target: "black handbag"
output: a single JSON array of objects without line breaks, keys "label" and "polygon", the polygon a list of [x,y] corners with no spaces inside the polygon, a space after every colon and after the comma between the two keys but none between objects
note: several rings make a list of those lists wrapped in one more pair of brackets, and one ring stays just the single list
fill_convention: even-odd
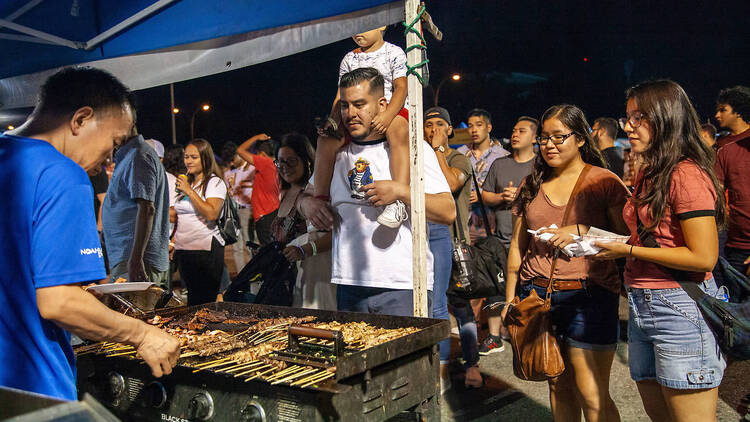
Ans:
[{"label": "black handbag", "polygon": [[472,171],[472,177],[478,197],[482,216],[487,236],[479,239],[472,245],[467,242],[468,236],[463,230],[461,211],[457,208],[457,217],[454,223],[454,233],[460,234],[454,239],[453,252],[453,262],[450,282],[446,294],[464,299],[482,298],[506,294],[504,276],[507,263],[507,251],[499,237],[491,233],[488,219],[481,196],[476,178]]},{"label": "black handbag", "polygon": [[[695,282],[683,282],[679,280],[692,280],[694,273],[664,267],[680,285],[690,298],[695,301],[708,326],[713,333],[722,351],[726,355],[738,360],[750,360],[750,280],[729,264],[723,257],[719,257],[719,266],[723,276],[723,285],[730,293],[728,301],[713,297],[703,292]],[[643,247],[660,248],[652,232],[646,231],[636,209],[635,211],[638,235]]]}]

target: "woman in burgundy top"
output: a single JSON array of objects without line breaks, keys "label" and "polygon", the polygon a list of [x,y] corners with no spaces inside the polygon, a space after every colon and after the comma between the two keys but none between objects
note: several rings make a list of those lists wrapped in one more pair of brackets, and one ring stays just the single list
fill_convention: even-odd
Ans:
[{"label": "woman in burgundy top", "polygon": [[[506,279],[506,299],[509,303],[517,293],[522,300],[535,290],[540,297],[545,297],[554,255],[558,255],[554,276],[551,315],[554,333],[560,341],[565,367],[563,374],[548,381],[553,415],[556,421],[580,420],[581,409],[587,421],[619,421],[619,413],[609,393],[609,376],[618,338],[618,310],[620,283],[617,268],[613,261],[594,261],[586,257],[569,257],[559,251],[573,241],[572,235],[584,234],[592,227],[623,233],[627,231],[620,213],[628,195],[627,188],[615,174],[605,169],[603,158],[590,134],[590,128],[582,111],[575,105],[557,105],[547,110],[541,118],[542,128],[538,141],[540,148],[532,173],[525,179],[513,204],[513,229],[508,258],[508,273]],[[567,221],[563,226],[563,214],[579,176],[588,167]],[[554,235],[547,243],[530,234],[526,230],[538,230],[554,224],[561,228],[543,230]],[[507,304],[502,317],[507,314]]]},{"label": "woman in burgundy top", "polygon": [[[625,278],[630,308],[629,329],[629,363],[631,376],[636,382],[646,411],[652,420],[703,421],[715,420],[719,386],[726,363],[696,304],[680,286],[689,283],[696,283],[706,293],[717,296],[717,288],[711,273],[718,256],[717,225],[721,226],[725,219],[725,204],[717,193],[723,191],[713,172],[714,151],[701,141],[699,119],[684,90],[673,81],[662,80],[642,83],[627,91],[627,117],[621,120],[621,125],[628,136],[633,151],[642,155],[643,164],[635,184],[635,194],[625,207],[623,214],[631,233],[629,244],[601,243],[604,250],[596,257],[606,259],[627,257]],[[643,229],[639,237],[639,219]]]}]

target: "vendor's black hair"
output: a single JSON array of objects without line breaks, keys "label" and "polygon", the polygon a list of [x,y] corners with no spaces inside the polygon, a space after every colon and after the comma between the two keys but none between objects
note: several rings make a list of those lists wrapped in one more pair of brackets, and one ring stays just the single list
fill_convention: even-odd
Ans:
[{"label": "vendor's black hair", "polygon": [[95,112],[100,112],[115,108],[122,108],[126,105],[130,105],[133,110],[133,116],[135,120],[135,109],[132,96],[128,88],[113,75],[103,70],[90,67],[68,67],[59,71],[47,79],[41,88],[37,103],[32,115],[36,117],[43,116],[47,123],[52,125],[71,118],[78,109],[87,106],[93,108]]}]

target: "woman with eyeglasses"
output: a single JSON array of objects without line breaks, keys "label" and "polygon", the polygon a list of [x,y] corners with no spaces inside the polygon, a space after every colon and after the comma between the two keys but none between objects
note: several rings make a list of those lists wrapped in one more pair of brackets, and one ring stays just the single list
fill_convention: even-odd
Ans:
[{"label": "woman with eyeglasses", "polygon": [[625,277],[630,309],[629,328],[629,364],[631,376],[636,382],[646,411],[653,421],[716,421],[718,390],[726,363],[696,304],[680,286],[697,286],[709,295],[717,295],[717,287],[711,272],[718,258],[718,228],[725,223],[725,205],[719,193],[723,191],[713,171],[715,153],[701,141],[699,118],[682,87],[668,79],[641,83],[627,90],[626,117],[620,122],[629,139],[633,151],[641,155],[643,163],[636,181],[634,194],[622,212],[631,234],[628,244],[601,243],[603,250],[596,257],[600,259],[627,258]]},{"label": "woman with eyeglasses", "polygon": [[[609,393],[609,375],[618,339],[619,275],[614,261],[593,261],[586,257],[569,257],[560,251],[573,241],[572,235],[585,235],[591,226],[624,234],[627,229],[620,215],[628,194],[627,189],[615,174],[605,169],[603,158],[590,134],[591,130],[582,111],[574,105],[557,105],[548,109],[541,118],[541,136],[537,137],[540,148],[531,174],[525,179],[513,204],[513,226],[506,279],[506,302],[510,302],[517,293],[522,300],[534,291],[542,298],[546,296],[549,279],[553,279],[550,318],[565,362],[565,370],[560,376],[548,380],[551,407],[555,421],[579,421],[582,409],[586,421],[619,421],[619,413]],[[539,230],[553,235],[546,243],[526,230]],[[566,224],[562,220],[568,201],[575,200]],[[579,194],[570,198],[579,177],[583,177]],[[509,305],[501,313],[505,320]],[[553,224],[560,228],[542,229]],[[558,260],[552,273],[555,256]]]}]

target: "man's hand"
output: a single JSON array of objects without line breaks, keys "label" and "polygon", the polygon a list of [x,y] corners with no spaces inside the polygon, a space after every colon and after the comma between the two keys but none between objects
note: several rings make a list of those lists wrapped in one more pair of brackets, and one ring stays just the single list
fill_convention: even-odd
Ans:
[{"label": "man's hand", "polygon": [[303,260],[304,257],[297,246],[288,246],[283,250],[283,254],[288,261],[292,263]]},{"label": "man's hand", "polygon": [[395,116],[388,116],[387,113],[380,113],[372,119],[372,123],[373,127],[377,132],[381,134],[385,134],[392,121]]},{"label": "man's hand", "polygon": [[158,328],[144,323],[144,334],[140,342],[135,346],[138,353],[149,366],[153,374],[156,378],[172,373],[172,368],[176,365],[180,352],[180,344],[177,339]]},{"label": "man's hand", "polygon": [[470,204],[477,203],[478,201],[478,199],[476,191],[472,190],[470,193]]},{"label": "man's hand", "polygon": [[301,212],[307,220],[311,222],[317,230],[326,231],[332,230],[335,219],[334,212],[328,203],[320,199],[309,196],[305,196],[301,199],[299,207]]},{"label": "man's hand", "polygon": [[379,206],[385,206],[394,202],[397,200],[402,200],[411,194],[407,185],[391,180],[379,180],[364,186],[360,188],[360,191],[364,192],[366,198],[372,205]]},{"label": "man's hand", "polygon": [[502,200],[505,202],[511,202],[515,199],[517,192],[518,188],[517,187],[513,187],[513,183],[514,182],[510,181],[508,187],[503,188],[502,196]]},{"label": "man's hand", "polygon": [[146,273],[144,264],[143,259],[131,258],[128,262],[128,280],[132,282],[137,281],[149,281]]},{"label": "man's hand", "polygon": [[441,145],[446,145],[448,141],[448,140],[447,136],[443,130],[434,130],[433,133],[432,138],[429,140],[432,147],[434,149],[440,146]]}]

